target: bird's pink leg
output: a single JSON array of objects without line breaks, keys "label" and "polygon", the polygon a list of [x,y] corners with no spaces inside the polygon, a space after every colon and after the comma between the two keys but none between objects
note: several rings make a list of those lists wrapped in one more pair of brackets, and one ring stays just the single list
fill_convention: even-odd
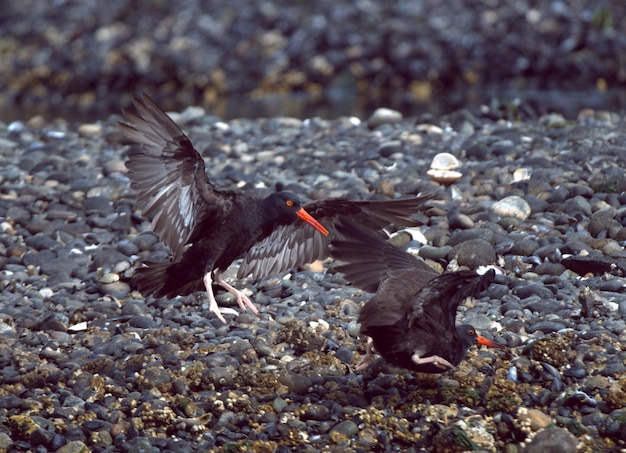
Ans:
[{"label": "bird's pink leg", "polygon": [[212,288],[212,281],[211,272],[207,272],[203,278],[203,280],[208,295],[209,303],[209,308],[210,312],[214,313],[222,323],[227,324],[225,319],[220,311],[220,308],[217,303],[214,296]]},{"label": "bird's pink leg", "polygon": [[361,370],[365,369],[372,363],[373,357],[373,340],[371,337],[367,337],[366,352],[365,356],[361,360],[356,366],[356,370]]},{"label": "bird's pink leg", "polygon": [[246,311],[246,305],[254,314],[258,315],[259,311],[245,294],[241,291],[235,288],[229,284],[222,278],[221,273],[215,273],[215,281],[225,289],[234,295],[237,299],[238,304],[242,311]]},{"label": "bird's pink leg", "polygon": [[417,365],[431,363],[438,367],[442,369],[450,369],[454,366],[447,360],[439,356],[435,355],[428,357],[423,358],[419,356],[419,355],[416,351],[411,358],[413,362]]}]

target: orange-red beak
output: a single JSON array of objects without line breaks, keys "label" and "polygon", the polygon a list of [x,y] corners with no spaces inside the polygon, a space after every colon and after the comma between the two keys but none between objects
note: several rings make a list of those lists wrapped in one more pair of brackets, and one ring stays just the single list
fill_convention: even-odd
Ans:
[{"label": "orange-red beak", "polygon": [[477,343],[493,348],[498,348],[502,349],[507,347],[506,346],[498,344],[486,338],[479,335],[476,338]]},{"label": "orange-red beak", "polygon": [[303,208],[302,208],[295,212],[299,219],[303,220],[325,236],[328,236],[329,233],[328,230],[315,219]]}]

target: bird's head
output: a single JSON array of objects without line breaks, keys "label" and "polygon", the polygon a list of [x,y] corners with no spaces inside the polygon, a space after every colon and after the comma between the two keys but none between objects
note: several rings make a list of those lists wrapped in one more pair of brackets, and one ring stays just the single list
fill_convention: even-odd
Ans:
[{"label": "bird's head", "polygon": [[461,324],[456,327],[457,333],[463,344],[469,347],[473,345],[480,344],[488,347],[502,349],[506,347],[492,341],[485,337],[478,335],[474,327],[468,324]]},{"label": "bird's head", "polygon": [[286,192],[277,192],[269,196],[267,200],[271,205],[274,212],[278,217],[288,222],[295,216],[307,223],[324,235],[327,236],[329,231],[322,225],[305,210],[301,198],[294,193],[285,191]]}]

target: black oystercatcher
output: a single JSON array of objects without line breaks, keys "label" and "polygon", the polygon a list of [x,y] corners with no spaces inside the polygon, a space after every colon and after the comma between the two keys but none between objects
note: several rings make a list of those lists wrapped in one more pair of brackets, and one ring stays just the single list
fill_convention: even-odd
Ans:
[{"label": "black oystercatcher", "polygon": [[338,271],[343,272],[349,281],[367,291],[376,293],[363,307],[359,316],[362,334],[368,337],[366,357],[357,365],[357,369],[364,369],[372,362],[371,343],[386,361],[397,366],[424,373],[440,373],[456,366],[463,360],[470,346],[478,344],[499,348],[504,347],[476,334],[473,327],[467,324],[455,325],[455,318],[458,305],[466,298],[483,290],[493,281],[495,274],[492,269],[483,275],[467,270],[440,274],[418,258],[388,243],[379,236],[374,235],[352,222],[336,224],[338,236],[332,241],[331,255],[345,263],[334,267]]},{"label": "black oystercatcher", "polygon": [[[212,291],[213,281],[235,295],[240,308],[245,311],[247,306],[257,315],[257,310],[247,296],[227,283],[221,275],[235,259],[245,256],[238,273],[239,279],[251,274],[255,279],[328,256],[329,231],[333,231],[335,222],[343,216],[351,216],[360,224],[372,229],[380,229],[392,223],[404,226],[416,225],[417,221],[411,217],[432,195],[407,199],[376,201],[321,200],[304,205],[298,196],[289,192],[277,192],[263,199],[255,199],[246,194],[219,188],[208,180],[203,159],[183,132],[155,103],[150,97],[145,94],[133,100],[137,113],[122,110],[129,124],[120,123],[121,130],[141,147],[129,150],[127,166],[131,186],[136,192],[144,215],[152,219],[152,229],[171,250],[171,260],[166,262],[146,262],[147,267],[137,269],[139,290],[145,295],[174,297],[206,289],[212,312],[225,323]],[[322,226],[318,220],[326,221],[327,227]]]}]

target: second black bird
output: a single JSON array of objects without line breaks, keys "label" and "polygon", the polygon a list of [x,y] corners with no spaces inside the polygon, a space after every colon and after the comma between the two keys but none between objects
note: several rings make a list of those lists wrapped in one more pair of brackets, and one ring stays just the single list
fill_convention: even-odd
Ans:
[{"label": "second black bird", "polygon": [[453,368],[461,362],[472,345],[479,344],[498,348],[503,347],[478,334],[470,324],[455,325],[457,308],[463,300],[484,290],[494,280],[494,271],[490,270],[483,275],[467,270],[440,274],[420,259],[388,243],[384,239],[365,230],[353,222],[343,222],[337,226],[338,236],[332,243],[332,256],[344,262],[334,268],[344,273],[347,279],[360,288],[376,294],[363,306],[359,316],[360,330],[368,339],[366,357],[357,365],[357,369],[365,369],[372,360],[372,345],[389,364],[424,373],[439,373]]}]

